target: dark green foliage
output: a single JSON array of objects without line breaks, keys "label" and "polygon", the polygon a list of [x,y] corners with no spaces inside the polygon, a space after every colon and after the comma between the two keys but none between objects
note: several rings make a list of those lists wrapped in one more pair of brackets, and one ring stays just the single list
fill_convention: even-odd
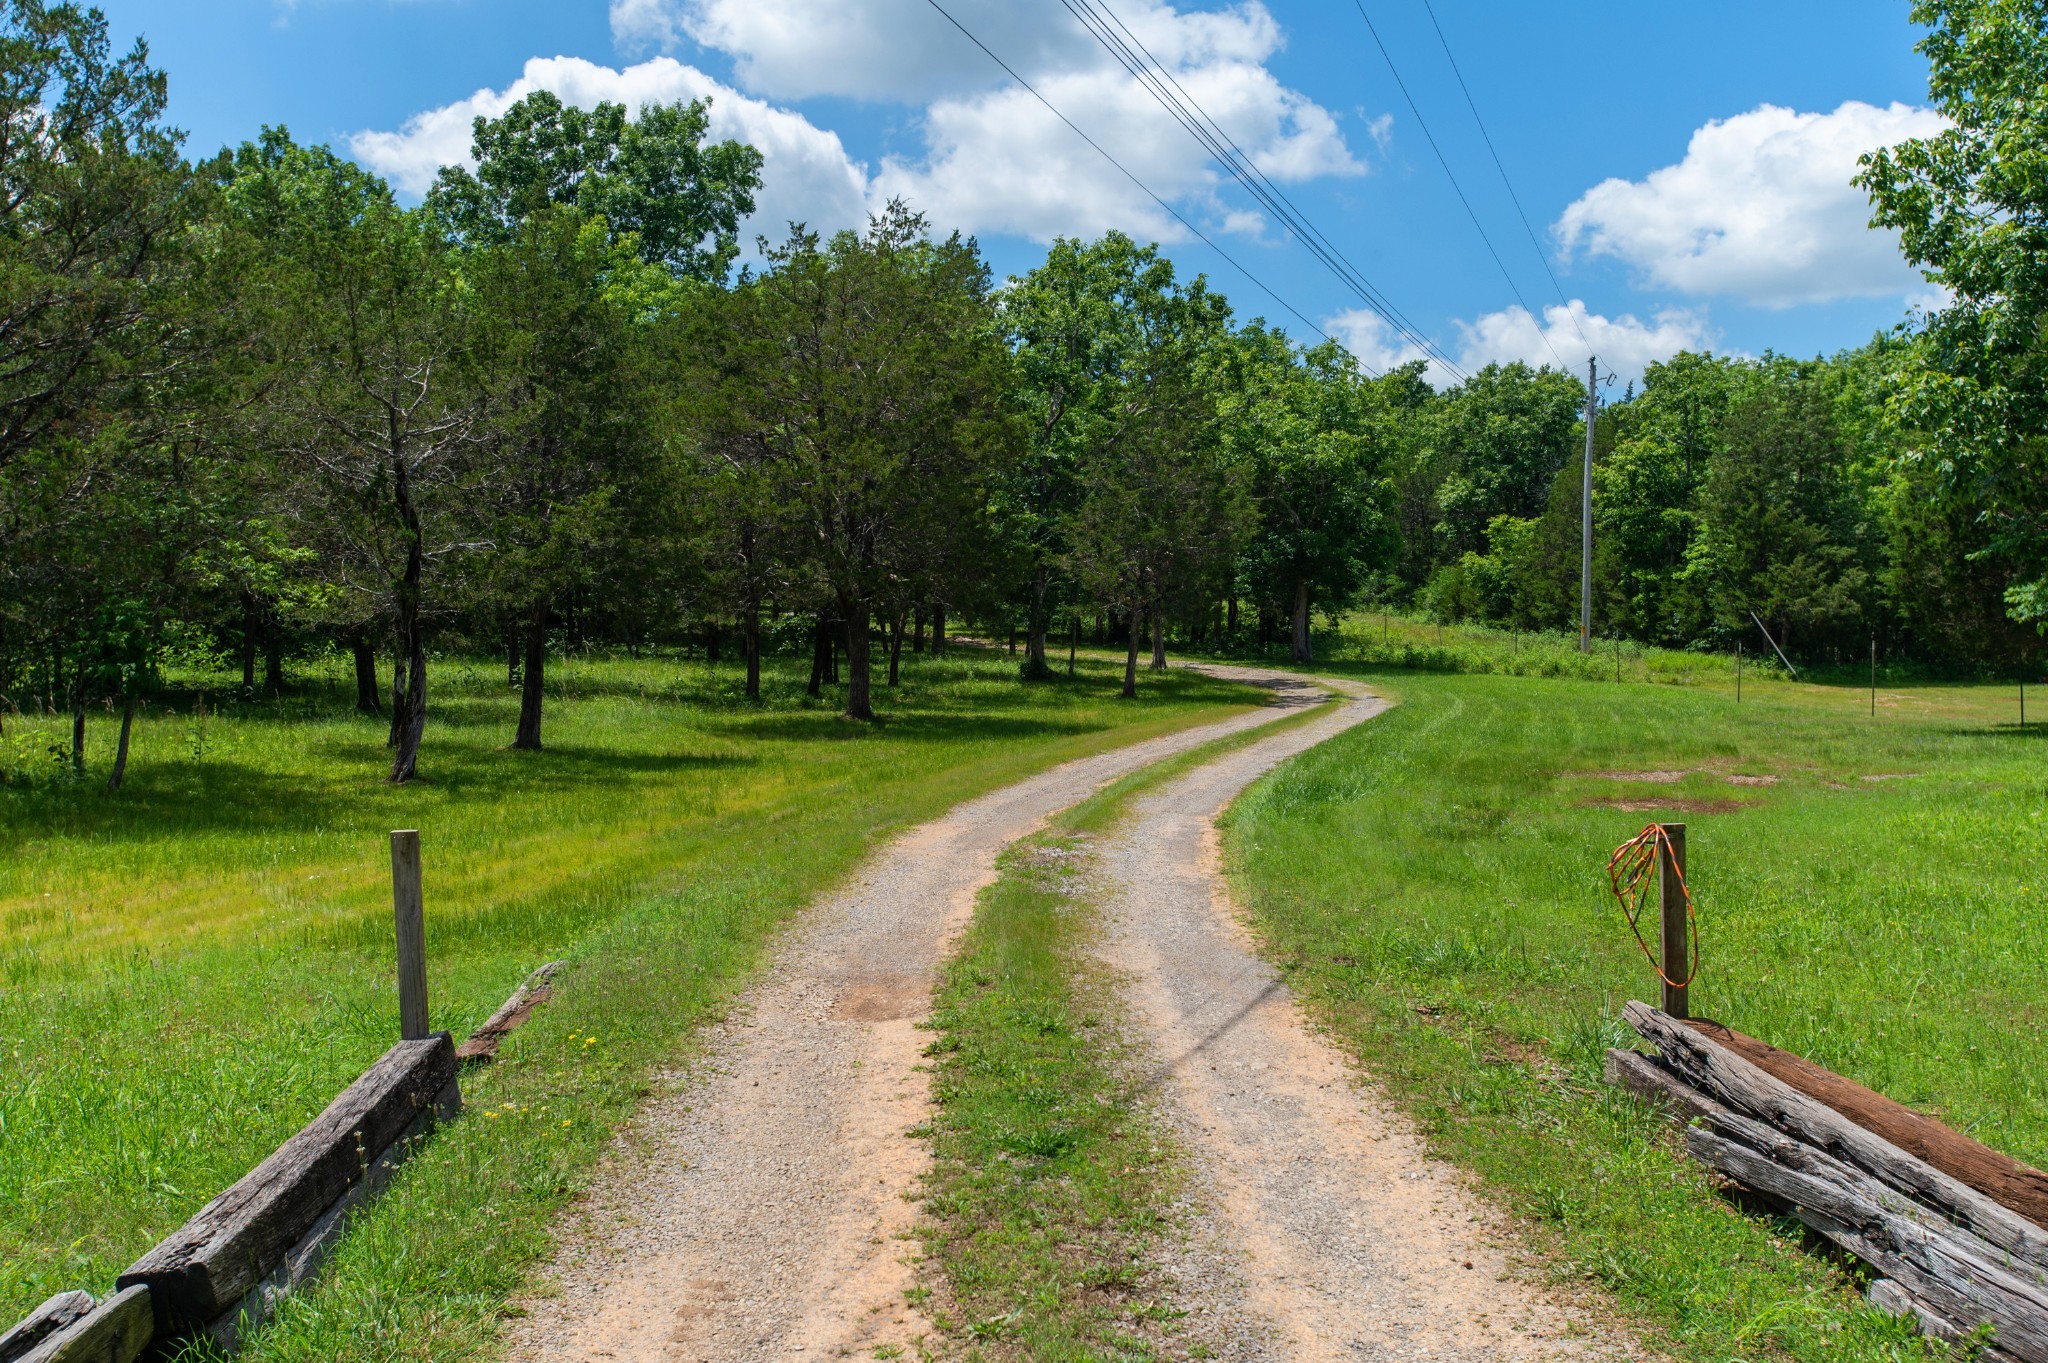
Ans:
[{"label": "dark green foliage", "polygon": [[631,121],[624,106],[603,101],[588,111],[564,104],[553,92],[538,91],[520,100],[497,119],[475,119],[473,152],[479,169],[444,168],[428,198],[428,208],[444,218],[456,236],[478,245],[507,241],[520,223],[551,207],[574,207],[607,223],[614,234],[632,236],[642,259],[690,279],[723,281],[739,251],[738,223],[752,211],[762,163],[758,150],[731,140],[706,146],[710,110],[707,101],[644,106]]}]

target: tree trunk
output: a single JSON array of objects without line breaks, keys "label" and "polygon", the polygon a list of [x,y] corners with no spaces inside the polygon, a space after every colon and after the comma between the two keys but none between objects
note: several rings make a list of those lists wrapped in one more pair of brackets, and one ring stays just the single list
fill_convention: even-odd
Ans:
[{"label": "tree trunk", "polygon": [[1167,671],[1167,662],[1165,646],[1165,631],[1164,608],[1160,607],[1153,609],[1150,620],[1151,654],[1150,671]]},{"label": "tree trunk", "polygon": [[1049,625],[1045,601],[1049,588],[1049,576],[1042,567],[1034,575],[1032,601],[1027,630],[1027,654],[1025,673],[1028,677],[1039,678],[1051,675],[1046,648]]},{"label": "tree trunk", "polygon": [[761,658],[760,641],[760,613],[758,603],[750,603],[745,616],[743,644],[746,667],[746,680],[745,693],[749,699],[758,699],[760,695]]},{"label": "tree trunk", "polygon": [[924,608],[920,607],[913,612],[913,653],[922,654],[925,650],[925,630],[926,616]]},{"label": "tree trunk", "polygon": [[721,662],[721,634],[716,620],[707,620],[704,626],[706,661],[712,665]]},{"label": "tree trunk", "polygon": [[525,631],[525,649],[520,717],[512,746],[514,750],[539,751],[542,747],[541,732],[542,726],[547,635],[551,603],[545,596],[536,598],[529,608]]},{"label": "tree trunk", "polygon": [[392,696],[392,713],[386,747],[397,748],[403,723],[408,667],[406,656],[402,650],[395,648]]},{"label": "tree trunk", "polygon": [[241,650],[242,687],[246,691],[253,691],[255,687],[255,674],[258,643],[258,607],[253,595],[245,590],[242,594],[243,612]]},{"label": "tree trunk", "polygon": [[899,607],[891,623],[889,643],[889,661],[888,684],[892,689],[900,685],[900,663],[902,650],[904,629],[904,615]]},{"label": "tree trunk", "polygon": [[265,642],[265,689],[274,696],[280,694],[284,686],[282,654],[282,642],[273,629],[268,635]]},{"label": "tree trunk", "polygon": [[116,753],[107,788],[109,792],[119,791],[123,783],[130,750],[130,743],[135,706],[135,699],[132,686],[123,685],[123,706]]},{"label": "tree trunk", "polygon": [[1122,698],[1134,698],[1136,694],[1136,679],[1139,648],[1138,609],[1134,606],[1129,617],[1130,627],[1126,630],[1127,648],[1126,664],[1121,694]]},{"label": "tree trunk", "polygon": [[1225,642],[1234,641],[1238,631],[1239,623],[1239,603],[1233,591],[1227,601],[1225,621]]},{"label": "tree trunk", "polygon": [[847,642],[847,633],[852,626],[835,622],[837,627],[828,632],[828,651],[827,656],[828,666],[826,680],[827,684],[836,686],[842,684],[843,680],[840,668],[840,659],[842,644],[850,648]]},{"label": "tree trunk", "polygon": [[351,637],[350,644],[353,655],[356,690],[356,708],[358,712],[373,715],[383,713],[378,688],[377,661],[374,645],[366,633]]},{"label": "tree trunk", "polygon": [[846,638],[848,655],[847,696],[844,718],[862,721],[872,720],[869,622],[871,617],[866,602],[842,598],[842,610],[846,623]]},{"label": "tree trunk", "polygon": [[409,471],[401,459],[393,458],[393,497],[408,538],[406,564],[396,597],[400,647],[408,664],[402,705],[394,710],[397,738],[389,779],[392,784],[405,784],[416,776],[418,750],[424,734],[426,671],[422,614],[423,535],[419,515],[410,495]]},{"label": "tree trunk", "polygon": [[77,672],[71,695],[72,723],[71,752],[71,763],[75,774],[82,775],[85,769],[86,700],[85,693],[86,673],[82,662]]},{"label": "tree trunk", "polygon": [[946,611],[943,603],[935,603],[932,609],[931,621],[932,625],[931,654],[936,657],[943,653],[945,645]]},{"label": "tree trunk", "polygon": [[1297,581],[1293,610],[1292,633],[1292,660],[1297,664],[1308,664],[1313,663],[1311,629],[1311,604],[1310,585],[1305,578]]},{"label": "tree trunk", "polygon": [[833,645],[830,639],[829,622],[822,611],[817,617],[814,632],[813,663],[806,694],[812,698],[821,698],[823,685],[827,674]]}]

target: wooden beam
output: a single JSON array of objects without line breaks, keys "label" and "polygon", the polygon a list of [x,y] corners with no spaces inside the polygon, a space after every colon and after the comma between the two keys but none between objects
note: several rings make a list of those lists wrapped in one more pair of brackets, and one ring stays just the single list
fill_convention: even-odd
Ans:
[{"label": "wooden beam", "polygon": [[[1940,1318],[1968,1331],[1987,1323],[1994,1328],[1996,1345],[2024,1363],[2048,1363],[2048,1291],[2020,1279],[1996,1262],[1997,1252],[1968,1235],[1925,1223],[1861,1194],[1854,1179],[1788,1168],[1764,1154],[1699,1126],[1684,1135],[1688,1153],[1737,1181],[1786,1202],[1800,1220],[1901,1285]],[[1810,1151],[1816,1162],[1829,1160],[1819,1151]]]},{"label": "wooden beam", "polygon": [[22,1363],[133,1363],[151,1345],[154,1332],[150,1294],[146,1286],[126,1288],[98,1305],[88,1315],[38,1346],[23,1358]]},{"label": "wooden beam", "polygon": [[55,1294],[43,1302],[4,1335],[0,1335],[0,1363],[17,1363],[43,1341],[88,1316],[98,1304],[90,1293],[75,1290]]},{"label": "wooden beam", "polygon": [[288,1251],[306,1237],[323,1215],[364,1178],[374,1161],[455,1086],[457,1066],[452,1042],[445,1034],[396,1044],[308,1125],[119,1277],[119,1287],[150,1287],[159,1337],[198,1333],[238,1306],[246,1295],[282,1263]]},{"label": "wooden beam", "polygon": [[494,1014],[457,1048],[457,1060],[463,1062],[487,1062],[493,1059],[504,1038],[520,1027],[537,1007],[546,1002],[552,995],[551,978],[565,963],[558,961],[543,966],[532,973]]},{"label": "wooden beam", "polygon": [[2036,1266],[2048,1267],[2048,1231],[1869,1131],[1838,1112],[1802,1094],[1700,1032],[1638,1001],[1625,1006],[1624,1017],[1638,1032],[1657,1045],[1667,1065],[1728,1108],[1792,1136],[1906,1194],[2004,1252]]},{"label": "wooden beam", "polygon": [[407,1131],[382,1152],[361,1179],[316,1221],[310,1230],[284,1254],[281,1264],[203,1331],[224,1353],[235,1353],[245,1336],[263,1323],[284,1298],[317,1273],[357,1210],[380,1193],[436,1122],[459,1114],[461,1102],[458,1086],[452,1082],[430,1109],[421,1111]]},{"label": "wooden beam", "polygon": [[1607,1051],[1603,1071],[1607,1083],[1627,1090],[1685,1121],[1726,1110],[1722,1106],[1651,1057],[1635,1051],[1616,1048]]},{"label": "wooden beam", "polygon": [[2048,1174],[1953,1130],[1946,1125],[1806,1059],[1714,1022],[1694,1019],[1686,1024],[1795,1090],[1837,1112],[1917,1158],[2042,1227],[2048,1227]]}]

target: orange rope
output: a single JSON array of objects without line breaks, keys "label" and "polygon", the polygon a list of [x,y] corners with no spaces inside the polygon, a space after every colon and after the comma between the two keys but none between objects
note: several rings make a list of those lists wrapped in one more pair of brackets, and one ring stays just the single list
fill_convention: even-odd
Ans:
[{"label": "orange rope", "polygon": [[[1693,899],[1667,832],[1661,825],[1652,824],[1613,852],[1608,867],[1612,891],[1622,906],[1632,932],[1661,981],[1674,988],[1685,988],[1696,978],[1699,967],[1699,934]],[[1691,940],[1691,966],[1684,979],[1675,981],[1666,975],[1661,962],[1641,931],[1640,918],[1661,857],[1668,858],[1685,902],[1687,924]]]}]

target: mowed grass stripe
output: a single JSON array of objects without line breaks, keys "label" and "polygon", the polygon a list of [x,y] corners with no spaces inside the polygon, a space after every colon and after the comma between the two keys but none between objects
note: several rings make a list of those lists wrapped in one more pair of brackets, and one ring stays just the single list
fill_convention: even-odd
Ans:
[{"label": "mowed grass stripe", "polygon": [[2041,839],[2048,743],[1985,723],[2000,697],[1948,687],[1874,723],[1828,691],[1783,687],[1735,706],[1727,693],[1669,686],[1362,672],[1401,701],[1388,715],[1332,740],[1254,787],[1226,820],[1226,865],[1279,962],[1337,1035],[1418,1118],[1439,1150],[1475,1170],[1537,1229],[1560,1275],[1601,1285],[1680,1357],[1869,1360],[1920,1356],[1904,1327],[1863,1308],[1846,1274],[1803,1247],[1796,1228],[1736,1212],[1674,1148],[1669,1127],[1599,1082],[1603,1050],[1632,1038],[1615,1016],[1627,998],[1655,998],[1655,982],[1605,885],[1608,852],[1651,820],[1685,821],[1704,944],[1693,1009],[1801,1052],[2037,1164],[2048,1161],[2048,1078],[2037,1063],[2048,1027],[2048,987],[2037,971],[2048,937],[2034,909],[2043,877],[2020,848]]}]

